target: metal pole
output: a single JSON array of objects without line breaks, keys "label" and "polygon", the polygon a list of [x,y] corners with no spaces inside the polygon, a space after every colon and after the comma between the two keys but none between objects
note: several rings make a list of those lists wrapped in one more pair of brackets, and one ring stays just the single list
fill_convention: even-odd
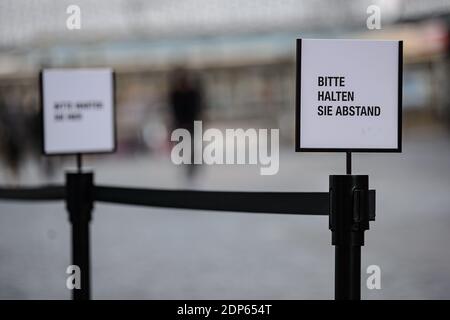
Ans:
[{"label": "metal pole", "polygon": [[360,288],[361,278],[361,246],[357,246],[349,244],[335,245],[335,300],[361,300],[361,292]]},{"label": "metal pole", "polygon": [[81,167],[83,167],[82,154],[78,153],[76,156],[77,168],[77,173],[82,173],[83,168]]},{"label": "metal pole", "polygon": [[351,175],[352,173],[352,156],[351,152],[346,152],[346,173],[347,175]]},{"label": "metal pole", "polygon": [[80,267],[81,277],[80,281],[81,285],[81,289],[72,289],[72,300],[90,300],[90,241],[89,224],[91,219],[91,215],[93,207],[93,199],[92,195],[93,185],[93,173],[84,173],[78,172],[76,173],[66,173],[66,204],[72,228],[72,264]]},{"label": "metal pole", "polygon": [[335,245],[335,300],[361,300],[361,248],[364,244],[364,231],[369,229],[368,175],[332,175],[330,178],[330,228],[332,232],[332,244]]}]

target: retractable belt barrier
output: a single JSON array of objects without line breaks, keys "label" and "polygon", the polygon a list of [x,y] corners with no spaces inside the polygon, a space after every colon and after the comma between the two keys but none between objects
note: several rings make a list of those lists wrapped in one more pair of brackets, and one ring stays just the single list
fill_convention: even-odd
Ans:
[{"label": "retractable belt barrier", "polygon": [[[243,192],[178,190],[137,188],[106,186],[93,186],[93,200],[100,202],[128,205],[182,209],[238,212],[247,213],[286,214],[304,215],[329,215],[329,192]],[[0,187],[0,199],[5,200],[40,201],[49,201],[66,200],[66,186],[60,186],[50,185],[48,186],[12,188]],[[375,190],[369,190],[369,214],[372,221],[375,216]]]},{"label": "retractable belt barrier", "polygon": [[[66,173],[66,185],[52,185],[37,187],[15,188],[0,188],[0,199],[7,200],[34,201],[65,201],[72,229],[72,262],[81,269],[81,288],[73,290],[73,300],[90,300],[90,222],[95,202],[167,208],[197,210],[206,210],[210,213],[221,211],[232,212],[329,216],[329,225],[332,232],[332,244],[336,246],[335,277],[335,299],[360,299],[360,259],[354,259],[355,255],[360,256],[360,249],[364,242],[364,231],[368,229],[370,221],[375,220],[375,190],[368,190],[368,177],[350,175],[330,176],[330,192],[257,192],[173,190],[135,188],[95,185],[92,172]],[[349,263],[352,267],[348,268]]]}]

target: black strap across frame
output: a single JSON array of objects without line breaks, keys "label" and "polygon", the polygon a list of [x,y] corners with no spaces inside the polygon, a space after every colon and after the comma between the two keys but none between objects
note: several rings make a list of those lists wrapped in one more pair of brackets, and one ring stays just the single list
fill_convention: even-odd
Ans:
[{"label": "black strap across frame", "polygon": [[[93,186],[93,200],[100,202],[130,205],[184,209],[218,211],[278,214],[315,215],[329,215],[329,192],[244,192],[176,190],[151,189],[105,186]],[[19,188],[0,188],[0,199],[9,200],[38,201],[51,201],[64,200],[66,196],[66,186],[51,186]],[[375,217],[375,190],[369,190],[369,215]]]}]

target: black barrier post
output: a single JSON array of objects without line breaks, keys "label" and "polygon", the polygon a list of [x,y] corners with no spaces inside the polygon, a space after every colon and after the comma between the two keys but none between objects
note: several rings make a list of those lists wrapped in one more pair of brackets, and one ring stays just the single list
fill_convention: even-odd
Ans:
[{"label": "black barrier post", "polygon": [[352,173],[352,156],[351,152],[346,152],[346,173],[347,175],[351,175]]},{"label": "black barrier post", "polygon": [[332,233],[332,243],[335,247],[335,300],[361,300],[361,248],[364,244],[364,231],[369,229],[369,220],[375,217],[370,217],[369,212],[369,204],[368,175],[330,175],[330,203],[329,226]]},{"label": "black barrier post", "polygon": [[73,300],[90,300],[90,244],[89,225],[91,218],[91,214],[93,207],[93,172],[83,172],[79,171],[75,173],[66,173],[66,204],[72,228],[72,264],[80,267],[80,277],[81,289],[74,288],[72,296]]}]

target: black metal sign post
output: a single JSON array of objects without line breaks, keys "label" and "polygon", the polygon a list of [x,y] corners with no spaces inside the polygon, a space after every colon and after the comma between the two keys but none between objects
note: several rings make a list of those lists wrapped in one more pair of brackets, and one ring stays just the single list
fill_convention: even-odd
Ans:
[{"label": "black metal sign post", "polygon": [[335,300],[360,300],[361,256],[361,247],[364,243],[364,231],[368,229],[369,225],[368,214],[368,176],[362,175],[332,175],[330,178],[330,228],[332,232],[332,243],[335,247]]},{"label": "black metal sign post", "polygon": [[[332,243],[335,247],[335,300],[361,300],[361,248],[364,244],[364,231],[369,229],[369,220],[375,220],[375,194],[368,191],[368,175],[352,175],[352,152],[401,152],[402,103],[403,42],[390,40],[378,41],[359,39],[297,39],[296,64],[296,97],[295,150],[299,152],[346,152],[346,175],[331,175],[329,183],[329,227],[332,232]],[[378,112],[364,112],[350,111],[358,105],[357,101],[374,101],[366,106],[358,106],[364,109],[376,108]],[[333,95],[348,86],[351,99]],[[377,63],[371,63],[367,51],[377,56]],[[383,74],[383,78],[373,80],[372,74]],[[351,82],[359,84],[359,88],[352,86]],[[398,85],[396,91],[391,89],[394,84]],[[385,113],[383,117],[379,117],[381,111]],[[379,132],[387,133],[380,136]]]},{"label": "black metal sign post", "polygon": [[375,219],[374,215],[370,216],[369,203],[368,175],[351,175],[351,153],[346,153],[347,175],[331,175],[329,183],[330,189],[330,202],[329,225],[332,235],[332,243],[335,247],[335,300],[361,300],[361,248],[364,244],[364,231],[369,229],[369,221]]},{"label": "black metal sign post", "polygon": [[93,172],[83,172],[81,165],[81,155],[77,156],[78,171],[74,173],[66,173],[66,204],[72,229],[72,264],[80,267],[80,279],[81,287],[73,289],[72,294],[73,300],[90,300],[90,223],[93,206]]},{"label": "black metal sign post", "polygon": [[[90,259],[89,226],[93,205],[93,172],[83,172],[82,154],[111,153],[116,149],[115,73],[111,68],[94,68],[90,69],[80,68],[64,68],[62,69],[43,69],[40,73],[40,96],[42,128],[42,150],[44,155],[76,155],[76,172],[66,172],[65,196],[66,204],[72,229],[72,264],[80,268],[81,288],[73,288],[73,300],[90,300]],[[81,108],[80,105],[84,105],[86,101],[94,101],[99,108],[95,108],[95,119],[90,109],[86,114],[87,108]],[[102,134],[92,135],[87,139],[75,138],[79,132],[98,132],[99,129]],[[58,108],[62,101],[68,108]],[[84,93],[78,98],[79,92]],[[93,92],[92,87],[96,88]]]}]

